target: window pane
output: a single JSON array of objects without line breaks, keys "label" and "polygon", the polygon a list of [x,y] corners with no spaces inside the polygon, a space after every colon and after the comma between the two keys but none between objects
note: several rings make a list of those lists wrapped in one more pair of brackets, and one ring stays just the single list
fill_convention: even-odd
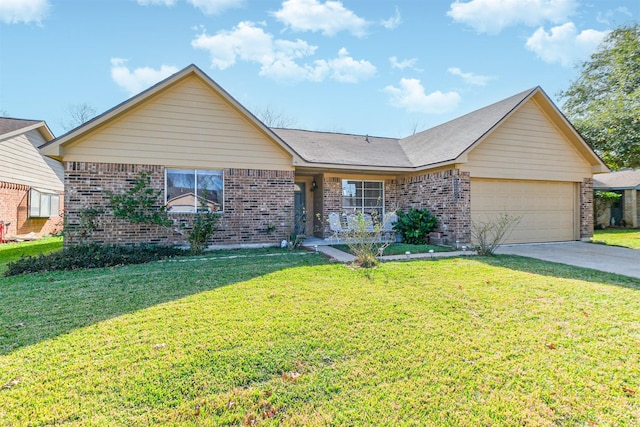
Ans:
[{"label": "window pane", "polygon": [[359,200],[355,199],[357,198],[347,197],[343,197],[342,200],[342,206],[345,207],[356,207],[360,205]]},{"label": "window pane", "polygon": [[60,205],[59,196],[57,195],[52,195],[51,198],[51,210],[50,215],[53,216],[58,216],[60,213]]},{"label": "window pane", "polygon": [[50,211],[51,213],[51,195],[47,194],[42,194],[40,198],[41,202],[40,211],[39,217],[49,217],[51,216]]},{"label": "window pane", "polygon": [[382,202],[380,199],[376,198],[374,199],[364,199],[364,206],[367,207],[382,207]]},{"label": "window pane", "polygon": [[376,189],[381,190],[382,188],[382,182],[369,182],[365,181],[364,184],[364,188],[367,189]]},{"label": "window pane", "polygon": [[197,177],[198,210],[200,209],[202,204],[206,204],[209,210],[216,211],[223,211],[223,171],[217,171],[197,170]]},{"label": "window pane", "polygon": [[356,183],[353,181],[342,180],[342,195],[345,196],[355,196],[356,194]]},{"label": "window pane", "polygon": [[166,178],[166,188],[167,210],[174,212],[194,212],[196,204],[195,193],[195,170],[185,170],[167,169]]},{"label": "window pane", "polygon": [[30,204],[29,209],[29,216],[32,217],[39,217],[40,215],[40,193],[37,191],[33,189],[30,190],[29,201]]},{"label": "window pane", "polygon": [[383,210],[384,182],[368,181],[342,180],[342,204],[343,212],[349,214],[359,212],[370,214],[371,213],[381,215]]}]

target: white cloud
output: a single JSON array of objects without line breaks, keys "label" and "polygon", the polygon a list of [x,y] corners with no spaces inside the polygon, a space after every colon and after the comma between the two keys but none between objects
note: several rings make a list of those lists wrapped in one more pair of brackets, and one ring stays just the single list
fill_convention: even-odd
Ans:
[{"label": "white cloud", "polygon": [[[274,50],[273,37],[255,24],[249,21],[242,21],[230,31],[223,30],[212,36],[208,36],[204,31],[192,41],[192,47],[209,51],[212,63],[212,67],[223,70],[235,64],[237,58],[245,61],[262,63],[274,59],[275,54]],[[315,48],[307,45],[306,50]],[[304,53],[299,49],[298,54]]]},{"label": "white cloud", "polygon": [[[244,4],[244,0],[185,0],[186,2],[199,9],[206,15],[216,15],[228,9],[233,8],[240,7]],[[142,6],[157,5],[170,7],[175,5],[178,0],[137,0],[137,3]]]},{"label": "white cloud", "polygon": [[294,31],[305,31],[320,32],[325,35],[332,36],[342,31],[347,31],[358,37],[362,37],[366,35],[365,29],[367,24],[365,20],[359,17],[353,12],[345,8],[341,2],[328,0],[323,3],[317,0],[285,0],[282,4],[282,9],[272,13],[275,18],[280,21]]},{"label": "white cloud", "polygon": [[331,78],[339,82],[348,83],[356,83],[374,76],[376,72],[376,66],[365,60],[355,60],[351,57],[346,49],[344,48],[339,50],[338,57],[327,61],[328,67],[331,71]]},{"label": "white cloud", "polygon": [[393,16],[386,20],[381,21],[381,23],[385,28],[390,29],[394,29],[398,27],[401,23],[402,22],[401,18],[400,13],[397,7],[396,6],[395,13]]},{"label": "white cloud", "polygon": [[186,0],[195,7],[199,9],[206,15],[216,15],[228,9],[241,7],[245,2],[242,0]]},{"label": "white cloud", "polygon": [[451,74],[462,78],[465,83],[472,85],[485,86],[489,80],[495,79],[495,77],[489,76],[476,75],[470,72],[465,74],[460,68],[452,67],[447,70]]},{"label": "white cloud", "polygon": [[132,71],[125,65],[127,60],[119,58],[111,58],[111,76],[113,81],[119,86],[125,89],[130,95],[134,95],[144,90],[175,73],[180,70],[177,67],[162,65],[159,70],[155,70],[149,67],[138,68]]},{"label": "white cloud", "polygon": [[426,95],[424,87],[418,79],[410,79],[402,78],[399,83],[399,87],[389,85],[382,90],[389,95],[389,102],[394,107],[404,109],[409,112],[426,113],[424,114],[444,113],[453,110],[459,103],[461,99],[460,95],[455,91],[444,93],[439,90]]},{"label": "white cloud", "polygon": [[537,54],[539,58],[548,63],[558,63],[565,67],[573,66],[578,61],[586,59],[590,54],[594,52],[607,35],[608,31],[602,32],[590,29],[578,33],[576,26],[571,22],[552,28],[549,33],[541,27],[535,31],[533,35],[526,41],[526,48]]},{"label": "white cloud", "polygon": [[47,0],[0,0],[0,21],[8,24],[25,23],[34,22],[40,24],[42,20],[46,17],[51,6]]},{"label": "white cloud", "polygon": [[366,60],[356,60],[350,56],[346,49],[341,49],[336,58],[328,59],[322,59],[302,64],[295,62],[314,55],[318,47],[299,39],[294,41],[281,39],[277,39],[253,22],[245,21],[240,23],[230,31],[221,31],[211,37],[203,32],[192,41],[192,47],[208,51],[211,57],[211,67],[223,70],[231,67],[238,61],[260,64],[260,75],[284,82],[310,81],[319,82],[328,78],[345,83],[354,83],[372,77],[377,72],[376,67]]},{"label": "white cloud", "polygon": [[450,5],[450,9],[447,13],[455,22],[463,23],[473,28],[480,33],[496,34],[506,27],[518,25],[537,26],[546,22],[557,23],[566,22],[569,16],[574,14],[578,6],[578,0],[471,0],[467,2],[457,0]]},{"label": "white cloud", "polygon": [[392,68],[397,69],[395,68],[402,70],[406,68],[411,68],[415,69],[414,67],[417,61],[417,58],[406,59],[401,61],[399,61],[397,57],[393,56],[389,58],[389,60],[392,67]]}]

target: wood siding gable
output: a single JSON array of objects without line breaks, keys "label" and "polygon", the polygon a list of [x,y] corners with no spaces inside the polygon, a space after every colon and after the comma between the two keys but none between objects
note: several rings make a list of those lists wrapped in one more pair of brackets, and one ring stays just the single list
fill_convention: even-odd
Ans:
[{"label": "wood siding gable", "polygon": [[47,141],[38,129],[32,129],[23,133],[13,134],[0,140],[0,175],[0,181],[7,182],[58,191],[64,191],[63,178],[64,173],[61,163],[55,160],[42,156],[37,147],[41,146]]},{"label": "wood siding gable", "polygon": [[198,77],[190,75],[145,100],[66,145],[63,149],[64,161],[97,161],[105,163],[144,164],[191,168],[206,168],[210,169],[229,168],[292,170],[292,156],[270,139],[245,116]]},{"label": "wood siding gable", "polygon": [[581,154],[563,132],[557,128],[539,104],[533,99],[529,99],[499,125],[483,140],[468,152],[467,162],[460,166],[463,171],[470,172],[472,177],[579,182],[592,175],[592,165]]}]

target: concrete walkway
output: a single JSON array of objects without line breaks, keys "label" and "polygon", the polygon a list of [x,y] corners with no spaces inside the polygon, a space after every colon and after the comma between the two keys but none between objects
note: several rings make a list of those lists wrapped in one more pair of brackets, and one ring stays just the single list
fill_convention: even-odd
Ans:
[{"label": "concrete walkway", "polygon": [[[554,262],[619,274],[640,279],[640,250],[576,241],[572,242],[504,245],[498,248],[496,254],[508,254],[534,258]],[[420,259],[452,257],[475,255],[475,251],[453,251],[402,255],[382,256],[381,260],[387,261],[411,259]],[[312,240],[312,245],[304,245],[309,248],[316,250],[341,263],[349,263],[355,260],[354,256],[334,248],[326,244],[314,245]]]},{"label": "concrete walkway", "polygon": [[576,241],[577,242],[569,242],[534,244],[503,245],[497,249],[496,254],[507,254],[523,256],[581,267],[619,274],[640,279],[640,250]]},{"label": "concrete walkway", "polygon": [[[412,254],[382,256],[380,259],[384,261],[404,260],[411,259],[419,259],[438,258],[451,257],[475,255],[475,251],[452,251],[450,252],[418,253]],[[339,262],[344,263],[350,263],[355,261],[355,257],[352,255],[327,245],[316,245],[311,247],[304,245],[306,247],[310,249],[314,249]]]}]

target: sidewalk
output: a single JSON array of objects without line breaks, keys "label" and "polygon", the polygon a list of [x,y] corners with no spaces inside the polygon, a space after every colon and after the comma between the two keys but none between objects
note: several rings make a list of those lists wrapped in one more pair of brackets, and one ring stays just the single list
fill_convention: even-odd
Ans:
[{"label": "sidewalk", "polygon": [[[385,261],[394,261],[403,260],[439,258],[454,257],[476,255],[475,251],[453,251],[449,252],[419,253],[404,254],[402,255],[391,255],[379,257],[380,260]],[[305,245],[304,247],[311,249],[315,249],[319,252],[338,262],[345,263],[350,263],[355,261],[355,257],[352,255],[327,245],[315,245],[309,246]]]}]

